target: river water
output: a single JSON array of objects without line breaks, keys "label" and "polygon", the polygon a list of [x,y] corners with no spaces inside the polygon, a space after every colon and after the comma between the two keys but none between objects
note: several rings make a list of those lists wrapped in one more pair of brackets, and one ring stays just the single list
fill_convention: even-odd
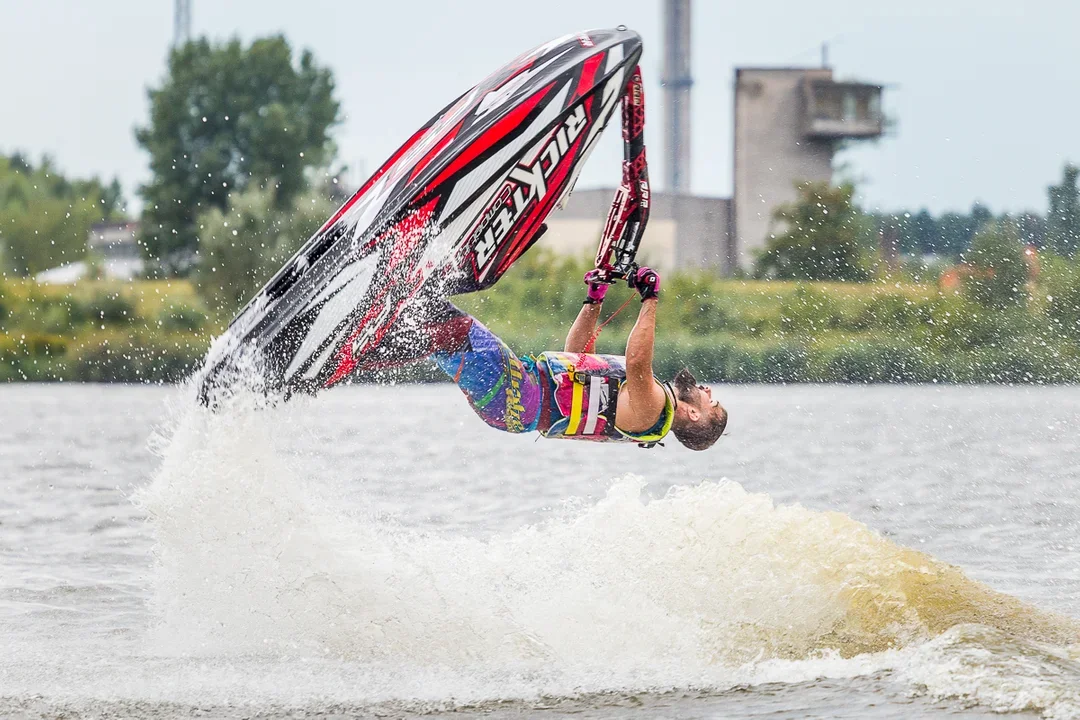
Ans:
[{"label": "river water", "polygon": [[217,415],[196,409],[186,388],[52,385],[0,386],[0,715],[23,717],[246,717],[435,716],[635,718],[982,717],[1005,711],[1033,717],[1080,717],[1080,442],[1080,389],[1025,387],[716,387],[731,416],[728,435],[709,453],[692,453],[674,443],[651,451],[512,436],[484,427],[452,386],[353,387],[266,409],[246,397]]}]

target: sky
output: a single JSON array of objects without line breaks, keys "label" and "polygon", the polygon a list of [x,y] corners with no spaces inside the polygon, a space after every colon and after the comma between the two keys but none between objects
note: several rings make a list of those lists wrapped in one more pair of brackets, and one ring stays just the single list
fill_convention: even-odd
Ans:
[{"label": "sky", "polygon": [[[1046,209],[1046,186],[1058,181],[1065,161],[1080,162],[1080,41],[1080,3],[1046,0],[909,0],[899,3],[880,0],[695,0],[692,17],[692,191],[703,195],[730,196],[732,181],[732,86],[735,66],[819,65],[824,42],[837,77],[885,84],[884,108],[894,125],[885,138],[845,150],[837,159],[839,178],[857,181],[863,206],[874,209],[967,210],[978,200],[996,212]],[[341,161],[351,166],[355,185],[448,101],[526,49],[571,31],[625,24],[644,36],[642,67],[648,100],[647,141],[656,189],[663,190],[661,58],[661,0],[550,0],[534,3],[499,0],[193,0],[192,33],[221,40],[283,33],[295,48],[307,48],[334,73],[345,119],[335,132]],[[172,0],[0,0],[0,152],[48,153],[68,175],[119,177],[129,201],[148,176],[148,157],[134,141],[134,128],[147,121],[147,88],[161,85],[172,32]],[[614,186],[622,147],[616,132],[609,132],[583,173],[578,187]]]}]

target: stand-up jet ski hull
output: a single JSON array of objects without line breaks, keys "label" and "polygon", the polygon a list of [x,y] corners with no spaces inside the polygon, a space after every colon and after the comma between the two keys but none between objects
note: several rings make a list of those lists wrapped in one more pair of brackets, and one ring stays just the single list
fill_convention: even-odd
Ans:
[{"label": "stand-up jet ski hull", "polygon": [[407,321],[411,308],[424,296],[447,297],[491,286],[542,234],[544,219],[573,186],[585,160],[621,100],[642,52],[638,34],[622,28],[587,32],[556,39],[515,59],[454,101],[414,134],[253,298],[211,348],[200,376],[201,398],[208,403],[244,354],[254,353],[268,389],[315,392],[360,371],[394,326]]}]

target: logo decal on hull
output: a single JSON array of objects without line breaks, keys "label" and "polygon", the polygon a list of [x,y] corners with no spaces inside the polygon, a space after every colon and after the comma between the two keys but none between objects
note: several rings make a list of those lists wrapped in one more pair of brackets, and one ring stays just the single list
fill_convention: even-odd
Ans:
[{"label": "logo decal on hull", "polygon": [[529,207],[543,199],[547,193],[547,181],[558,167],[572,144],[581,134],[588,122],[583,104],[579,104],[529,164],[520,164],[513,168],[493,202],[481,215],[481,220],[472,235],[471,243],[474,251],[478,273],[484,273],[511,230]]}]

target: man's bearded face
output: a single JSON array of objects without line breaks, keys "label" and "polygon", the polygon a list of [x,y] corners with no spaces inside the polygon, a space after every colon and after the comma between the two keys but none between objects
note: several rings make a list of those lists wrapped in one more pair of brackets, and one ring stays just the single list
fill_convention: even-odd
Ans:
[{"label": "man's bearded face", "polygon": [[681,402],[693,403],[697,401],[701,392],[695,377],[687,368],[683,368],[673,377],[673,385],[676,391],[676,397]]}]

